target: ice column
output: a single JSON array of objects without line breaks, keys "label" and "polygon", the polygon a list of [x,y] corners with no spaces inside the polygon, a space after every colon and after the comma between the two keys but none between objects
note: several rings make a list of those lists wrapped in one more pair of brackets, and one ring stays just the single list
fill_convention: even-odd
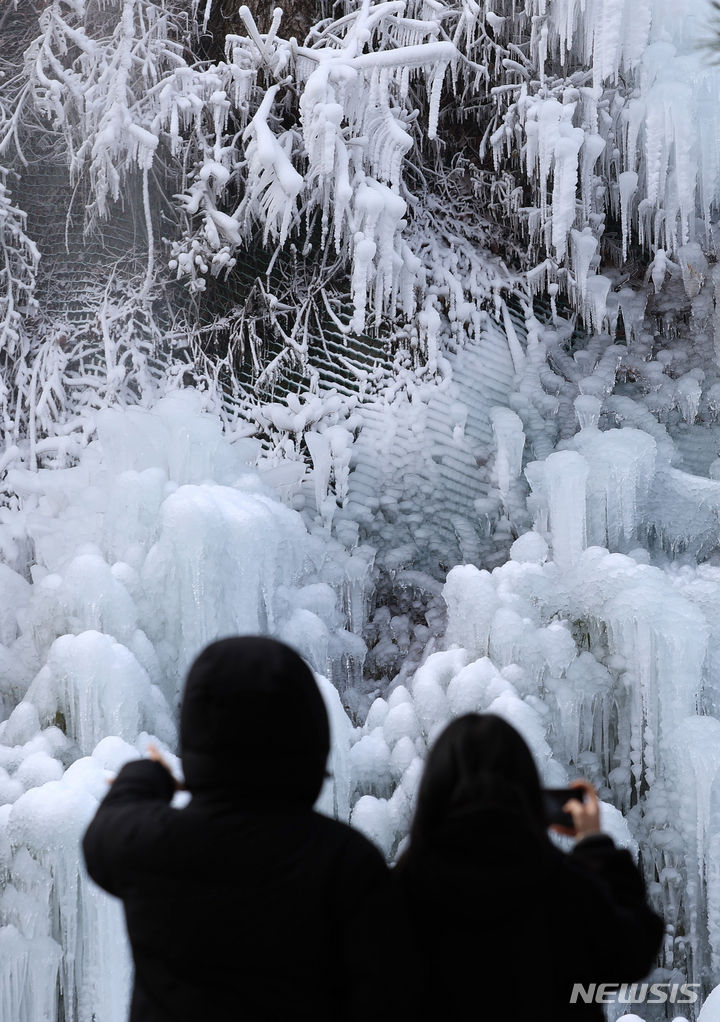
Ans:
[{"label": "ice column", "polygon": [[713,286],[713,336],[716,361],[720,363],[720,263],[715,263],[712,267],[710,272]]},{"label": "ice column", "polygon": [[613,549],[635,540],[655,472],[656,452],[656,441],[644,431],[629,428],[604,432],[591,428],[585,428],[575,437],[573,445],[584,457],[589,467],[587,528],[589,544],[607,546]]},{"label": "ice column", "polygon": [[[690,936],[693,946],[693,963],[695,969],[702,960],[699,944],[706,940],[710,943],[712,976],[714,983],[720,982],[720,867],[716,855],[720,848],[720,786],[717,781],[720,770],[720,721],[711,717],[688,717],[678,726],[671,747],[670,765],[680,799],[680,813],[684,833],[693,837],[693,844],[687,849],[685,897],[687,901]],[[708,906],[707,934],[704,931],[701,908],[706,897]],[[701,976],[693,975],[692,980],[698,982]]]},{"label": "ice column", "polygon": [[562,451],[550,455],[545,462],[546,488],[549,512],[549,521],[554,560],[560,567],[569,568],[576,563],[586,545],[586,493],[588,477],[588,467],[584,458],[576,452]]},{"label": "ice column", "polygon": [[[2,914],[9,928],[0,930],[5,946],[14,959],[3,971],[15,971],[16,982],[25,970],[24,986],[14,1014],[2,1017],[2,1022],[38,1021],[56,1022],[57,983],[62,994],[62,1022],[121,1022],[126,1016],[131,974],[120,903],[110,899],[89,881],[81,861],[80,839],[106,788],[104,773],[89,758],[76,761],[61,779],[27,791],[11,808],[7,816],[7,833],[13,854],[8,867],[8,882],[2,896]],[[34,1005],[33,1014],[23,1007],[26,997]],[[94,796],[86,789],[94,787]]]},{"label": "ice column", "polygon": [[499,605],[496,587],[489,572],[470,565],[457,565],[449,573],[442,594],[448,610],[448,620],[447,639],[449,645],[461,647],[471,651],[476,658],[488,654],[490,632],[494,615]]},{"label": "ice column", "polygon": [[522,470],[522,459],[525,442],[525,438],[522,422],[516,413],[505,407],[494,407],[490,413],[491,422],[497,445],[496,466],[497,482],[503,500],[506,504],[511,486],[519,476]]},{"label": "ice column", "polygon": [[602,403],[598,398],[588,394],[582,394],[574,400],[574,406],[580,429],[593,428],[597,428],[602,410]]},{"label": "ice column", "polygon": [[50,937],[42,935],[29,940],[13,925],[0,926],[0,1018],[5,1022],[49,1022],[56,1018],[57,978],[62,951],[60,945]]},{"label": "ice column", "polygon": [[698,379],[698,371],[694,370],[686,374],[677,381],[676,388],[676,402],[685,422],[691,425],[695,422],[699,409],[702,396],[701,379]]},{"label": "ice column", "polygon": [[696,712],[698,694],[702,689],[703,670],[708,640],[708,629],[702,613],[680,594],[661,584],[652,569],[640,570],[637,583],[624,589],[613,598],[605,601],[604,610],[611,650],[625,658],[633,683],[634,700],[631,713],[633,770],[637,783],[643,771],[648,785],[654,783],[659,746],[667,751],[673,743],[677,722]]}]

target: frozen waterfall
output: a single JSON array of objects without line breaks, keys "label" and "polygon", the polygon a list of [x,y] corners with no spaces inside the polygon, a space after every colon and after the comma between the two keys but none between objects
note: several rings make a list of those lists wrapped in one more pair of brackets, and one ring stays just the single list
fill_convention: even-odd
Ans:
[{"label": "frozen waterfall", "polygon": [[[692,1022],[720,1021],[720,70],[702,49],[714,30],[711,0],[373,0],[320,5],[329,16],[296,38],[306,4],[269,17],[222,5],[223,39],[199,38],[219,12],[215,0],[76,0],[0,7],[11,58],[0,53],[0,804],[0,1022],[125,1022],[131,969],[120,907],[88,881],[78,841],[115,771],[154,742],[177,770],[177,714],[186,668],[207,641],[233,633],[266,633],[294,645],[317,674],[332,724],[331,774],[317,806],[365,831],[392,863],[404,846],[427,750],[448,720],[471,711],[500,713],[523,733],[549,786],[586,776],[600,791],[604,828],[636,858],[667,928],[654,979],[700,984],[705,1004]],[[607,1014],[658,1022],[666,1008],[614,1003]]]},{"label": "frozen waterfall", "polygon": [[78,841],[113,773],[152,739],[172,757],[176,736],[174,722],[187,664],[210,639],[228,634],[271,632],[299,649],[318,673],[334,680],[321,680],[334,732],[332,767],[335,779],[320,796],[323,808],[346,819],[349,815],[349,762],[352,727],[337,691],[361,669],[363,642],[343,625],[352,618],[360,623],[369,561],[362,551],[350,554],[325,532],[309,533],[300,515],[281,502],[272,486],[284,473],[261,459],[256,442],[224,439],[218,419],[202,411],[200,397],[186,391],[162,399],[152,410],[103,413],[97,435],[77,469],[17,473],[12,483],[23,498],[21,510],[5,516],[1,527],[4,551],[15,550],[18,566],[32,549],[32,581],[4,564],[2,695],[6,718],[0,726],[0,853],[4,880],[0,897],[0,1018],[5,1022],[38,1022],[42,1019],[123,1020],[126,1016],[130,974],[121,907],[87,880]]},{"label": "frozen waterfall", "polygon": [[[720,957],[715,856],[720,845],[718,730],[719,689],[710,667],[720,649],[720,632],[713,604],[720,589],[720,566],[653,567],[640,544],[652,526],[654,484],[664,470],[651,437],[632,428],[602,432],[592,423],[579,432],[567,450],[526,465],[536,525],[513,542],[508,561],[490,572],[471,565],[453,567],[441,592],[448,621],[416,673],[373,701],[362,721],[348,715],[365,648],[360,634],[371,557],[366,549],[342,547],[319,518],[314,532],[276,493],[288,474],[249,440],[228,441],[195,392],[171,394],[149,410],[104,413],[98,435],[77,468],[16,474],[23,505],[3,519],[1,542],[20,559],[35,551],[31,581],[6,564],[2,581],[13,600],[3,605],[2,689],[7,719],[0,726],[3,890],[0,896],[3,1020],[124,1018],[129,968],[119,907],[87,881],[80,860],[78,839],[114,771],[154,740],[172,757],[175,715],[185,663],[211,638],[230,632],[268,631],[296,645],[320,675],[334,730],[332,776],[320,805],[366,831],[391,859],[403,844],[427,747],[446,721],[468,711],[489,711],[508,717],[529,742],[546,784],[561,786],[579,772],[599,786],[606,830],[636,854],[640,845],[654,896],[674,928],[690,918],[682,959],[694,983],[713,975]],[[501,502],[506,502],[523,437],[516,418],[493,413]],[[677,948],[669,950],[668,967],[678,967]],[[52,993],[59,984],[62,1015]],[[300,487],[315,491],[311,474]]]}]

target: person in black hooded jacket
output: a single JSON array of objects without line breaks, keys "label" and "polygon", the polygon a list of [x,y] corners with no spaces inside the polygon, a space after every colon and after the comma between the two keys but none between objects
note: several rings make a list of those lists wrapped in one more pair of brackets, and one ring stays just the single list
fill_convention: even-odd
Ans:
[{"label": "person in black hooded jacket", "polygon": [[622,984],[642,979],[651,969],[662,939],[663,922],[646,903],[644,884],[628,850],[617,849],[609,836],[599,833],[599,802],[588,782],[575,782],[584,792],[584,801],[572,799],[563,808],[573,816],[574,828],[555,828],[578,838],[570,854],[560,850],[550,841],[538,773],[529,749],[514,727],[493,714],[470,714],[454,720],[439,737],[429,755],[421,782],[409,843],[393,872],[414,936],[423,1009],[416,1018],[424,1020],[498,1017],[507,1022],[600,1022],[605,1018],[600,1002],[587,1003],[590,984]]},{"label": "person in black hooded jacket", "polygon": [[180,734],[182,765],[192,799],[182,810],[169,807],[176,785],[162,761],[138,760],[123,766],[85,834],[83,846],[88,873],[100,886],[123,901],[135,970],[130,1022],[228,1022],[237,1018],[247,1022],[308,1018],[318,1022],[365,1018],[376,1000],[374,987],[379,941],[373,930],[373,905],[384,903],[390,879],[383,857],[366,838],[345,825],[312,810],[323,782],[329,747],[329,727],[325,707],[311,671],[294,651],[271,638],[247,637],[216,641],[201,653],[189,672],[181,709]]}]

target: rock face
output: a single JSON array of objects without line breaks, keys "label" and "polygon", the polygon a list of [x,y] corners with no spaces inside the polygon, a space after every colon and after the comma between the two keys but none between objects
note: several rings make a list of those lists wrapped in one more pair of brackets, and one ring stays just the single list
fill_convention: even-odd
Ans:
[{"label": "rock face", "polygon": [[[200,1],[198,12],[198,22],[205,27],[203,43],[209,54],[220,60],[223,56],[226,36],[231,34],[244,35],[246,31],[245,25],[238,12],[239,6],[234,0],[215,0],[211,3],[209,16],[206,24],[204,16],[204,0]],[[299,0],[285,7],[283,12],[281,34],[286,38],[295,37],[300,44],[304,43],[311,29],[322,17],[322,8],[328,5],[315,3],[310,0]],[[256,0],[247,5],[261,33],[265,34],[270,30],[275,10],[279,5],[272,0]]]}]

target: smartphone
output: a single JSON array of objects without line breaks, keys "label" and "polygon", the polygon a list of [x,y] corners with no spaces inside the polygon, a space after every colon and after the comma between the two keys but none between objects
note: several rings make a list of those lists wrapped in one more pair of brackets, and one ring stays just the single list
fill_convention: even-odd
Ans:
[{"label": "smartphone", "polygon": [[545,812],[548,826],[552,824],[558,824],[573,830],[574,824],[572,816],[568,813],[562,811],[562,806],[570,799],[576,799],[581,802],[584,800],[584,788],[556,788],[554,789],[544,789],[542,793]]}]

